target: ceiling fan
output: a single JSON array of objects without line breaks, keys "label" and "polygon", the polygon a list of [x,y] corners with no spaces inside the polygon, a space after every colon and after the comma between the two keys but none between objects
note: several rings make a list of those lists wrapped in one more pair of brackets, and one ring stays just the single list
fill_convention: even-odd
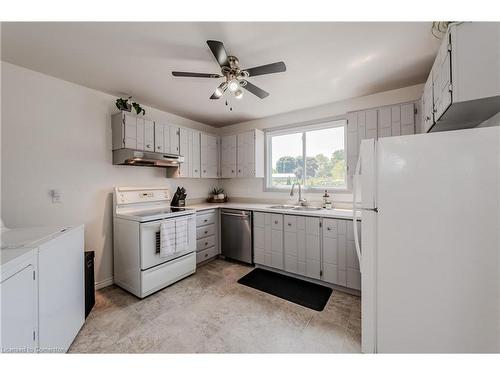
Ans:
[{"label": "ceiling fan", "polygon": [[269,93],[249,82],[246,78],[267,74],[282,72],[286,71],[286,67],[284,62],[278,62],[247,69],[241,69],[239,66],[239,61],[237,57],[233,56],[228,56],[224,46],[222,42],[208,39],[207,43],[211,51],[215,57],[221,68],[221,74],[198,73],[173,71],[172,75],[176,77],[218,78],[226,78],[215,90],[210,99],[219,99],[228,89],[236,98],[240,99],[243,95],[242,87],[243,88],[260,98],[263,99],[270,95]]}]

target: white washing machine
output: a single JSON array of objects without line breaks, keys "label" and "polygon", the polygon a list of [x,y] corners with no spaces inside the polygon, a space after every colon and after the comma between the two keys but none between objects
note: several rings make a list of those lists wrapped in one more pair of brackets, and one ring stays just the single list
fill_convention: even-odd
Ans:
[{"label": "white washing machine", "polygon": [[73,227],[43,227],[10,229],[2,228],[0,259],[1,263],[1,308],[0,347],[3,352],[66,352],[83,324],[84,320],[84,278],[83,274],[84,238],[84,227],[82,225]]}]

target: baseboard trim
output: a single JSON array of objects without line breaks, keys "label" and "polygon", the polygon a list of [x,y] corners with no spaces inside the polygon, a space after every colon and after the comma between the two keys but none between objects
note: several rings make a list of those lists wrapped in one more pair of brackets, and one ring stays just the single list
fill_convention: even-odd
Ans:
[{"label": "baseboard trim", "polygon": [[109,277],[109,278],[99,281],[95,282],[95,288],[96,290],[101,289],[108,286],[113,285],[114,281],[113,282],[113,277]]}]

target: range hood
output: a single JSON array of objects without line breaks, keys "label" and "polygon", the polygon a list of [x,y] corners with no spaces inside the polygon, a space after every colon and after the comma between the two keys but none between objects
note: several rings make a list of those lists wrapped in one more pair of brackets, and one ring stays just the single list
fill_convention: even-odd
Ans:
[{"label": "range hood", "polygon": [[113,164],[118,165],[146,166],[153,167],[177,167],[184,162],[184,157],[177,155],[141,151],[129,149],[118,149],[113,151]]}]

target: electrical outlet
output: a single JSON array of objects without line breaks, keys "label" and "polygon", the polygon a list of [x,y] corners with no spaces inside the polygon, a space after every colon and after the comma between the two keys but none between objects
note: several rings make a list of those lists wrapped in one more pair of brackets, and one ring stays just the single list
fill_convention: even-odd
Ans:
[{"label": "electrical outlet", "polygon": [[51,196],[53,205],[54,204],[61,203],[62,201],[62,195],[60,190],[56,189],[53,189],[49,191],[49,195]]}]

